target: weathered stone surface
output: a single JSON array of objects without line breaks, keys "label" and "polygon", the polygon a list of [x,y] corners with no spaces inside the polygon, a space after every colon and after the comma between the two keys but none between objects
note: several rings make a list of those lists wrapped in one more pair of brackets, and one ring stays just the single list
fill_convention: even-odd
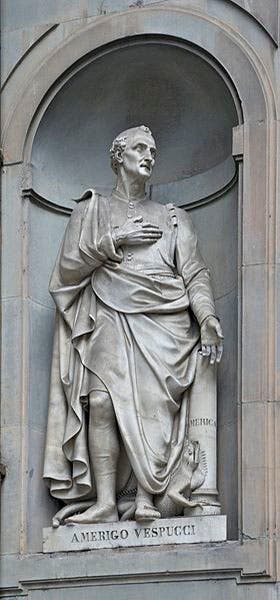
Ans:
[{"label": "weathered stone surface", "polygon": [[230,0],[234,3],[242,8],[265,28],[275,41],[279,40],[278,39],[278,30],[277,26],[278,14],[278,7],[277,0],[266,0],[265,2],[262,0]]},{"label": "weathered stone surface", "polygon": [[[198,598],[202,600],[277,600],[280,586],[272,582],[280,576],[279,545],[279,449],[280,403],[276,393],[275,361],[279,355],[275,350],[275,309],[280,305],[274,294],[276,259],[277,222],[275,214],[277,196],[276,173],[277,149],[275,139],[279,73],[279,53],[265,29],[256,22],[258,18],[270,33],[277,32],[276,0],[174,0],[170,1],[98,0],[4,0],[2,4],[4,68],[8,74],[16,66],[4,89],[2,106],[7,107],[7,120],[12,115],[3,149],[11,176],[4,169],[2,201],[2,295],[8,299],[3,305],[2,360],[2,384],[3,460],[8,468],[2,486],[2,538],[1,577],[2,595],[11,600],[23,595],[31,599],[101,600]],[[39,481],[41,475],[40,454],[42,450],[46,389],[36,397],[36,387],[40,381],[42,359],[46,352],[46,365],[50,346],[45,339],[47,312],[32,340],[38,312],[27,322],[28,307],[24,307],[21,297],[29,296],[48,306],[46,288],[42,289],[63,227],[55,219],[60,217],[38,207],[38,220],[32,224],[29,209],[21,215],[21,165],[17,161],[30,161],[33,123],[36,128],[59,82],[63,84],[74,75],[74,64],[105,43],[132,35],[165,34],[168,41],[184,39],[195,52],[198,48],[219,69],[240,106],[239,123],[244,122],[244,161],[239,180],[239,220],[218,218],[218,204],[224,205],[224,200],[199,210],[197,226],[205,243],[207,259],[211,258],[206,239],[214,230],[215,244],[222,245],[222,236],[228,241],[230,228],[239,238],[239,306],[237,314],[235,281],[230,280],[227,261],[232,252],[228,245],[222,247],[225,276],[219,278],[217,305],[222,322],[231,314],[225,328],[226,344],[220,372],[223,391],[218,413],[219,431],[218,450],[224,461],[219,467],[219,484],[222,504],[231,528],[233,522],[242,524],[241,531],[235,526],[232,541],[216,544],[203,544],[102,550],[95,552],[62,552],[52,556],[42,555],[41,527],[47,524],[47,491]],[[238,377],[232,366],[232,347],[227,343],[238,320]],[[187,139],[189,132],[169,111],[176,131],[182,130]],[[38,38],[44,28],[59,23],[48,35]],[[50,198],[66,204],[65,192]],[[109,87],[113,98],[118,85]],[[144,94],[141,86],[135,89],[135,94]],[[171,181],[170,197],[177,183]],[[115,14],[128,8],[126,15]],[[249,133],[248,122],[255,124]],[[49,144],[50,130],[44,140]],[[250,404],[241,411],[241,403]],[[92,100],[99,92],[93,89]],[[43,356],[35,362],[36,353]],[[54,177],[47,164],[45,169]],[[238,471],[240,484],[235,480]],[[213,104],[213,115],[218,107]]]},{"label": "weathered stone surface", "polygon": [[43,531],[43,552],[73,551],[110,548],[117,548],[179,544],[195,544],[201,542],[217,542],[226,540],[226,515],[189,518],[158,519],[149,524],[143,525],[138,524],[134,521],[85,525],[71,525],[61,526],[56,529],[46,527]]}]

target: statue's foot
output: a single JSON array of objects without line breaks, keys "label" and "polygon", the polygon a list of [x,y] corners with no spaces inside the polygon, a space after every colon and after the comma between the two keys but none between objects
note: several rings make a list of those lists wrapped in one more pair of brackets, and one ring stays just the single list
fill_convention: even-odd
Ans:
[{"label": "statue's foot", "polygon": [[190,500],[188,500],[186,504],[183,505],[187,508],[189,507],[190,508],[196,508],[198,507],[202,509],[203,507],[204,506],[200,503],[196,501]]},{"label": "statue's foot", "polygon": [[84,501],[72,503],[68,505],[65,506],[57,512],[54,516],[52,520],[52,524],[53,528],[56,528],[63,524],[64,524],[65,519],[71,515],[75,514],[78,511],[89,508],[92,504],[92,500],[90,501]]},{"label": "statue's foot", "polygon": [[118,510],[120,517],[120,521],[124,521],[129,520],[134,518],[135,508],[135,499],[132,499],[121,502],[118,502]]},{"label": "statue's foot", "polygon": [[161,518],[161,513],[156,509],[154,505],[144,501],[138,501],[137,504],[135,512],[135,520],[138,522],[144,522],[151,521],[156,519]]},{"label": "statue's foot", "polygon": [[96,503],[83,513],[74,515],[65,519],[66,523],[91,524],[96,523],[115,522],[119,521],[119,517],[117,509],[115,505],[100,505]]}]

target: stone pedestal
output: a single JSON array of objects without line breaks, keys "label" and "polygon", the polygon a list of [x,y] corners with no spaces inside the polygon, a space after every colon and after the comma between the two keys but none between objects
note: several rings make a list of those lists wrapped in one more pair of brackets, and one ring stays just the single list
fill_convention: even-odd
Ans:
[{"label": "stone pedestal", "polygon": [[47,553],[56,552],[64,552],[110,548],[120,548],[177,544],[194,544],[202,542],[221,542],[226,540],[226,515],[218,516],[206,516],[191,518],[158,519],[148,523],[139,524],[134,521],[128,521],[113,523],[78,525],[69,525],[61,526],[56,529],[46,527],[43,531],[43,552]]}]

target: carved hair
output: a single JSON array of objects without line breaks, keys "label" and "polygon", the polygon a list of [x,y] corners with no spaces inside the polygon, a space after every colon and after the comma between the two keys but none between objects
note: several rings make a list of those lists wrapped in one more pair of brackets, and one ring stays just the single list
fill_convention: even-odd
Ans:
[{"label": "carved hair", "polygon": [[152,136],[151,130],[145,125],[140,126],[128,129],[120,133],[113,141],[110,149],[111,165],[113,170],[117,175],[119,162],[118,163],[117,157],[120,153],[122,154],[126,146],[127,138],[137,131],[140,130]]}]

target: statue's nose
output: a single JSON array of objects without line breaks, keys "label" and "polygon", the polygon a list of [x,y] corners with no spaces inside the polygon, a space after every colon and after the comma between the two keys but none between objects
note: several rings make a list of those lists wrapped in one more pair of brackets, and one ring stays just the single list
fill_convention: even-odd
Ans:
[{"label": "statue's nose", "polygon": [[155,162],[154,156],[150,155],[148,159],[148,162],[150,166],[153,166]]},{"label": "statue's nose", "polygon": [[153,156],[151,150],[148,148],[147,147],[145,154],[145,160],[149,161],[151,163],[153,160]]}]

